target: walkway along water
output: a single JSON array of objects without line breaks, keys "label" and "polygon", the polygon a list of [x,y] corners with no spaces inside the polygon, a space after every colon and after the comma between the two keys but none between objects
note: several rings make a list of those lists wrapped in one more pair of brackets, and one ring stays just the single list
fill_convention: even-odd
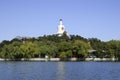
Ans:
[{"label": "walkway along water", "polygon": [[6,59],[0,58],[0,61],[118,61],[118,58],[87,58],[83,59],[79,58],[27,58],[13,59]]}]

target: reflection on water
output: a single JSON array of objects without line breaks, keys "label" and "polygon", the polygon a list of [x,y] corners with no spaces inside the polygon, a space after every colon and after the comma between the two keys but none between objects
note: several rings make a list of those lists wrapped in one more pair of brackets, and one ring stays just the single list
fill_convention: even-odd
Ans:
[{"label": "reflection on water", "polygon": [[57,80],[65,80],[65,63],[61,62],[58,62],[58,68],[57,66],[58,70],[57,75]]},{"label": "reflection on water", "polygon": [[120,63],[118,62],[0,62],[0,80],[120,80]]}]

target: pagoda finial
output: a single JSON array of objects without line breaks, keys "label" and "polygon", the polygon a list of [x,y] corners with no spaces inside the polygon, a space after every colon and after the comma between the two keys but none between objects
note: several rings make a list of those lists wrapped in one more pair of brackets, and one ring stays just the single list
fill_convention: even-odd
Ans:
[{"label": "pagoda finial", "polygon": [[59,20],[62,21],[62,19]]},{"label": "pagoda finial", "polygon": [[62,19],[60,19],[60,25],[62,25]]}]

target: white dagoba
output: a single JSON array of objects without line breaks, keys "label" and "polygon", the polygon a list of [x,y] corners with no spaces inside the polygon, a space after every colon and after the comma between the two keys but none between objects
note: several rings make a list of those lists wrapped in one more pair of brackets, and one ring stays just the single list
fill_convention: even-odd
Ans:
[{"label": "white dagoba", "polygon": [[65,28],[63,24],[62,23],[62,19],[60,19],[60,24],[58,26],[58,31],[57,32],[58,36],[62,36],[65,31]]}]

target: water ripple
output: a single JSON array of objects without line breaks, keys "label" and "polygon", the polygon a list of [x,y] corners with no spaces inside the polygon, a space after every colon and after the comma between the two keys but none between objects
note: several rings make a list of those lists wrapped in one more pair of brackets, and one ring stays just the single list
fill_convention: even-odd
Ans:
[{"label": "water ripple", "polygon": [[120,63],[118,62],[0,62],[0,80],[120,80]]}]

